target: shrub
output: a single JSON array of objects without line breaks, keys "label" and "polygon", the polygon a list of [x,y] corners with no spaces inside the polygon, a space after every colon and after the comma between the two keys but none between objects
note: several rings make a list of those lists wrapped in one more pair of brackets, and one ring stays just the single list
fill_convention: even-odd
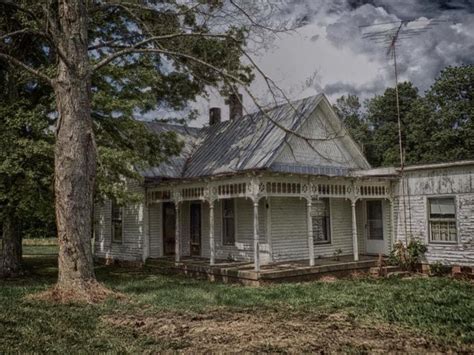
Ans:
[{"label": "shrub", "polygon": [[395,243],[390,253],[389,260],[389,264],[400,266],[404,270],[415,271],[418,263],[420,262],[420,259],[425,253],[428,247],[418,240],[412,239],[406,247],[401,241]]},{"label": "shrub", "polygon": [[431,264],[430,265],[430,271],[431,275],[438,276],[442,276],[447,274],[450,272],[451,268],[450,266],[442,264],[442,263],[438,261]]}]

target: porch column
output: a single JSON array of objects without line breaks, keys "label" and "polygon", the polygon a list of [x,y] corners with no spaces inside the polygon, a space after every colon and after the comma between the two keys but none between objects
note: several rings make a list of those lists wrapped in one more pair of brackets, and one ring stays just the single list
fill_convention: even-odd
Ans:
[{"label": "porch column", "polygon": [[311,213],[312,207],[312,203],[310,198],[308,198],[307,201],[307,228],[308,238],[309,258],[309,263],[310,267],[315,265],[314,254],[313,230],[312,218]]},{"label": "porch column", "polygon": [[260,264],[259,245],[259,236],[258,231],[259,227],[258,220],[258,208],[259,204],[257,199],[253,201],[254,211],[253,209],[254,219],[254,268],[256,272],[260,271]]},{"label": "porch column", "polygon": [[180,236],[180,213],[179,202],[175,202],[175,219],[176,217],[175,226],[175,262],[180,262],[181,239]]},{"label": "porch column", "polygon": [[354,261],[358,261],[359,260],[358,241],[357,224],[356,215],[356,201],[352,199],[351,203],[352,209],[352,229],[353,247]]},{"label": "porch column", "polygon": [[214,265],[215,263],[215,248],[214,227],[214,201],[209,201],[209,224],[210,222],[209,229],[209,233],[210,253],[210,265]]}]

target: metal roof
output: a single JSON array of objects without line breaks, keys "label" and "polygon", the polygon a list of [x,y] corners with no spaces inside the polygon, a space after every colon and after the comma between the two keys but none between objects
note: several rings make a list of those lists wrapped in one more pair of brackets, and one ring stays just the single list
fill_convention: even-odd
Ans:
[{"label": "metal roof", "polygon": [[285,129],[296,131],[315,110],[323,97],[321,94],[292,102],[280,105],[263,112],[259,111],[231,121],[226,121],[201,129],[155,122],[150,122],[146,125],[157,134],[172,130],[184,141],[185,147],[179,156],[171,158],[168,162],[147,170],[143,176],[150,178],[192,178],[232,173],[251,170],[266,169],[274,171],[330,175],[348,175],[348,169],[341,167],[333,167],[329,166],[313,167],[306,166],[296,167],[283,164],[272,164],[284,144],[286,137],[289,133]]}]

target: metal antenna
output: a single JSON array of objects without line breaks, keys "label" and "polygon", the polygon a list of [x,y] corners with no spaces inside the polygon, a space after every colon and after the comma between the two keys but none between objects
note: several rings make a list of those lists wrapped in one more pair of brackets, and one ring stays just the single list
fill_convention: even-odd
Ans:
[{"label": "metal antenna", "polygon": [[[377,44],[380,44],[387,48],[386,55],[393,57],[395,80],[396,108],[397,112],[398,135],[400,164],[400,175],[403,211],[403,219],[406,245],[408,244],[407,219],[407,214],[405,200],[405,190],[404,167],[405,163],[403,142],[402,137],[402,128],[400,114],[400,107],[398,87],[397,47],[400,41],[410,39],[424,33],[441,23],[450,21],[444,20],[427,20],[405,21],[400,21],[388,22],[371,25],[359,26],[360,29],[370,29],[362,34],[362,38],[367,39]],[[407,185],[409,212],[408,213],[410,234],[411,234],[411,214],[409,190]],[[369,30],[380,26],[389,27],[385,29],[375,30]],[[407,27],[409,23],[411,26]]]}]

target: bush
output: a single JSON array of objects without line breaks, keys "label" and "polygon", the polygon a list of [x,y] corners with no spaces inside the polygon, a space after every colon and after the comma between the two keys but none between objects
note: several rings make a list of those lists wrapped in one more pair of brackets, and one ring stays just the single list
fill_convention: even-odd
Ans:
[{"label": "bush", "polygon": [[418,240],[412,239],[408,244],[408,246],[406,246],[400,241],[395,244],[394,245],[389,257],[389,263],[392,265],[396,265],[400,267],[404,270],[411,271],[415,271],[418,264],[421,258],[425,253],[428,247]]},{"label": "bush", "polygon": [[430,271],[431,275],[436,276],[441,276],[445,275],[449,273],[451,269],[451,267],[447,265],[443,265],[440,261],[430,264]]}]

